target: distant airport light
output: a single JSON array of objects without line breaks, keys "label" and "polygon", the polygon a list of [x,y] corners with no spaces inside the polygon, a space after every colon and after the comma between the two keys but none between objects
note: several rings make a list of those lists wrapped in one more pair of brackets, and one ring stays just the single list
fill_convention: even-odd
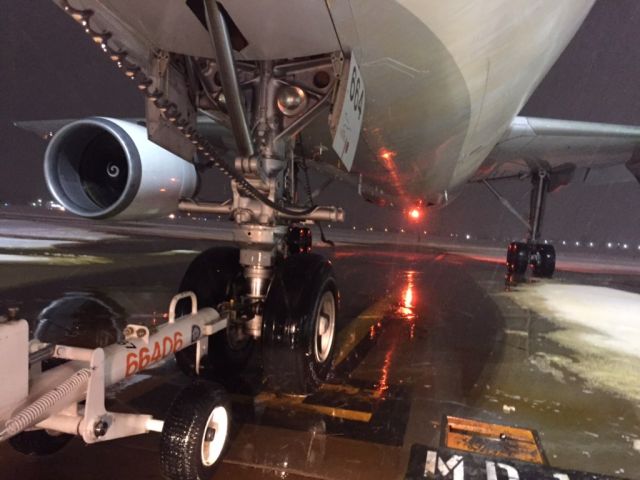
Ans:
[{"label": "distant airport light", "polygon": [[607,243],[607,248],[612,248],[612,243],[610,242]]},{"label": "distant airport light", "polygon": [[173,220],[174,219],[176,218],[175,213],[174,215],[173,213],[169,215],[168,218]]},{"label": "distant airport light", "polygon": [[562,245],[566,245],[566,241],[563,240],[562,243]]},{"label": "distant airport light", "polygon": [[466,234],[465,236],[466,240],[470,240],[471,239],[471,235],[470,234]]},{"label": "distant airport light", "polygon": [[580,242],[578,241],[576,241],[575,244],[578,248],[580,246]]},{"label": "distant airport light", "polygon": [[628,249],[628,244],[624,243],[626,244],[623,244],[623,249]]},{"label": "distant airport light", "polygon": [[594,243],[593,242],[589,242],[589,247],[592,247],[590,248],[594,247]]}]

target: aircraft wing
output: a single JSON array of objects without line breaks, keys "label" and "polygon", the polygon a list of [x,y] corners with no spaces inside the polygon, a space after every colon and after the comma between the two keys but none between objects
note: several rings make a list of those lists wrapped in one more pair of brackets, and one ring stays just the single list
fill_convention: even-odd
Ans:
[{"label": "aircraft wing", "polygon": [[527,117],[516,117],[508,129],[493,149],[472,180],[477,181],[528,177],[534,171],[545,168],[551,175],[551,190],[573,181],[592,183],[619,181],[640,180],[640,127],[608,124]]},{"label": "aircraft wing", "polygon": [[76,120],[77,119],[54,119],[50,120],[26,121],[20,121],[14,122],[15,126],[38,136],[45,140],[52,138],[56,133],[66,125]]},{"label": "aircraft wing", "polygon": [[[201,133],[206,136],[209,141],[222,152],[235,152],[235,146],[232,134],[228,128],[206,116],[200,115],[198,121],[198,127]],[[49,140],[61,129],[68,124],[79,120],[75,119],[30,120],[13,122],[15,126],[36,135],[45,140]],[[145,119],[141,118],[122,118],[124,120],[141,125],[145,125]]]}]

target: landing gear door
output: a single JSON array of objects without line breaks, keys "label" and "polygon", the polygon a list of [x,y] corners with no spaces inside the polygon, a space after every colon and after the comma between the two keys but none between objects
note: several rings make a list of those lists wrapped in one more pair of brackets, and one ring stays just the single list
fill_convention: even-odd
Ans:
[{"label": "landing gear door", "polygon": [[351,171],[353,164],[363,121],[366,100],[364,82],[354,55],[352,54],[350,60],[344,62],[341,82],[333,112],[330,122],[331,132],[333,136],[333,148],[348,171]]}]

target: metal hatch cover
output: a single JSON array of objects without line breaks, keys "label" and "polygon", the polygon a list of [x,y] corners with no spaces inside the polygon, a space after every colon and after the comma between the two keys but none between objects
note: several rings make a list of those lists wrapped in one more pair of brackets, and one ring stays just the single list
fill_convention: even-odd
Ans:
[{"label": "metal hatch cover", "polygon": [[450,416],[446,416],[443,423],[444,427],[442,431],[442,447],[499,458],[503,458],[544,465],[548,464],[539,441],[537,433],[533,430],[483,422],[475,420]]},{"label": "metal hatch cover", "polygon": [[451,416],[443,416],[440,447],[433,448],[420,444],[412,444],[408,464],[404,480],[432,479],[477,480],[613,480],[617,477],[560,469],[549,466],[536,431],[528,429],[489,423]]},{"label": "metal hatch cover", "polygon": [[442,480],[617,480],[622,480],[617,477],[560,469],[542,465],[506,459],[501,459],[444,448],[432,448],[419,444],[412,444],[409,461],[404,479],[409,480],[435,479]]}]

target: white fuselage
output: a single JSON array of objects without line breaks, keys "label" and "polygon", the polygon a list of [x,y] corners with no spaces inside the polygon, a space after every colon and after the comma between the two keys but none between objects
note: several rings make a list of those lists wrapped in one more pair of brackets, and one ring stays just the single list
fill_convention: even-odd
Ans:
[{"label": "white fuselage", "polygon": [[381,179],[394,184],[396,192],[410,200],[417,196],[431,203],[443,203],[473,175],[574,35],[593,5],[594,0],[493,0],[489,1],[443,0],[352,0],[351,4],[360,42],[354,48],[365,79],[367,94],[364,140],[356,167],[364,171],[377,170],[368,166],[371,161],[378,161],[383,167]]},{"label": "white fuselage", "polygon": [[249,41],[249,47],[242,53],[247,59],[278,58],[324,53],[340,48],[355,54],[364,78],[366,93],[365,117],[354,169],[385,190],[411,202],[419,198],[429,203],[442,204],[473,175],[581,25],[596,0],[339,0],[328,2],[330,16],[323,2],[303,2],[279,0],[264,0],[257,4],[240,0],[221,0]]}]

